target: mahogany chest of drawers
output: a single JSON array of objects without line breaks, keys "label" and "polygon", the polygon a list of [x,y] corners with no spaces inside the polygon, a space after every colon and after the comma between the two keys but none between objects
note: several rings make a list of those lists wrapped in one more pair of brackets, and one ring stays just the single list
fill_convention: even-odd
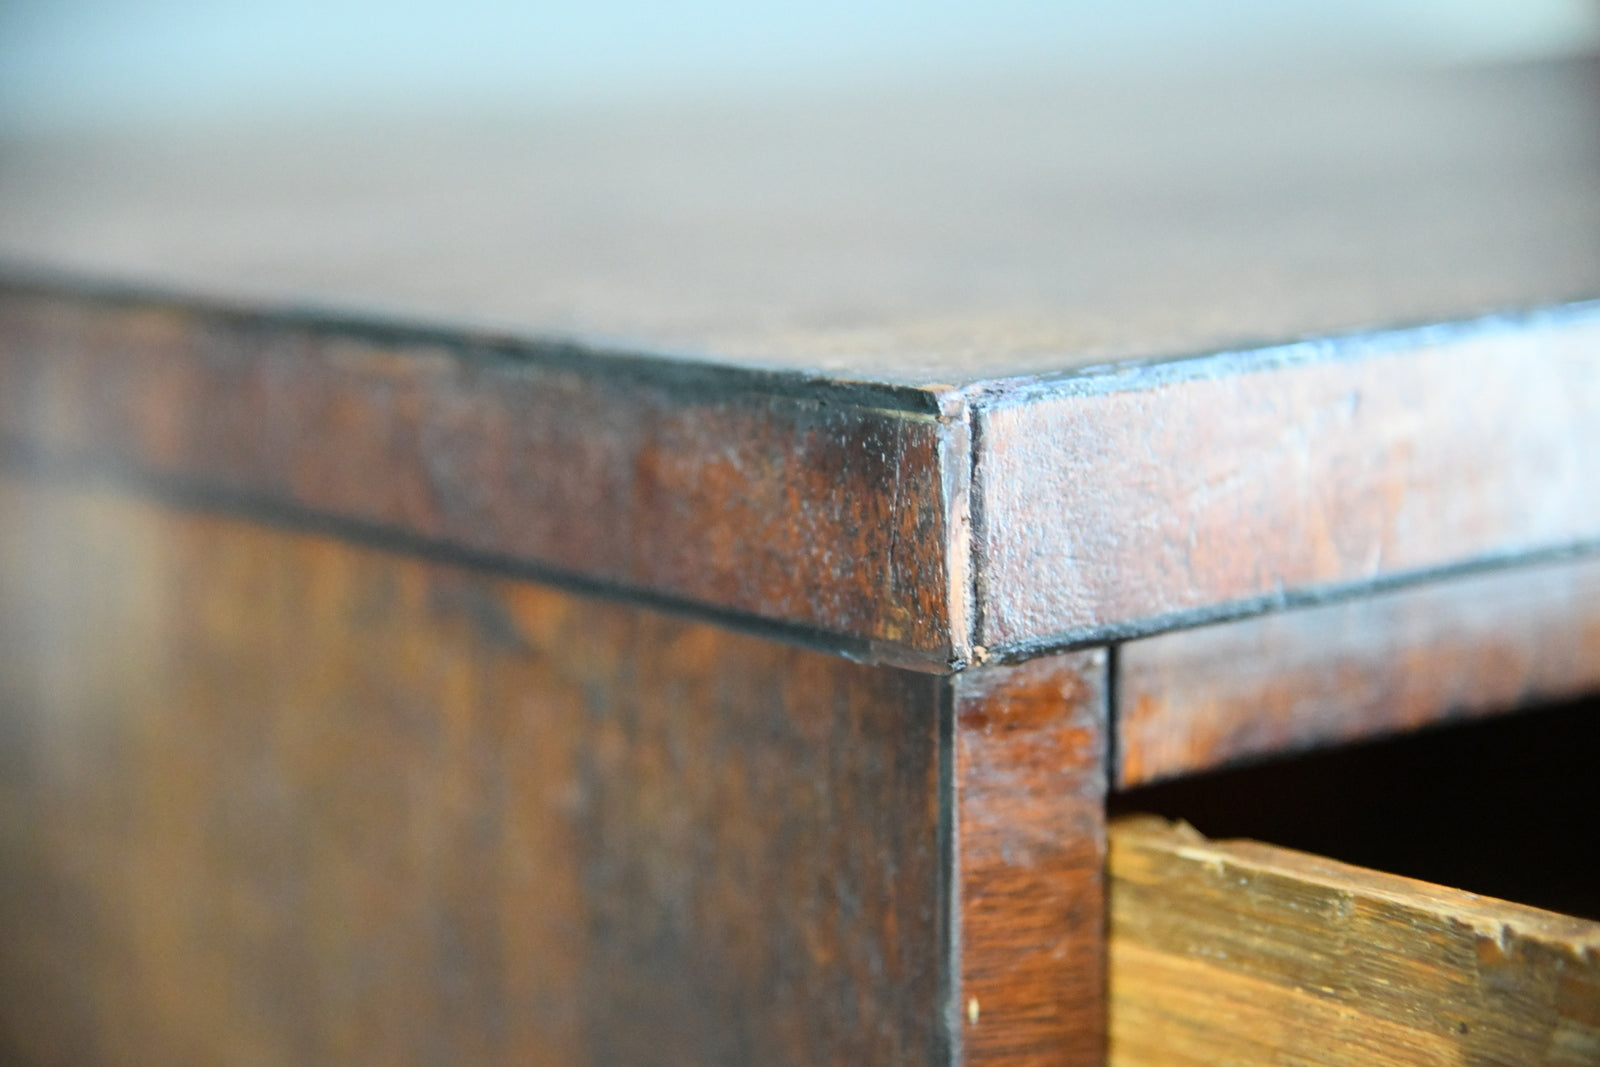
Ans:
[{"label": "mahogany chest of drawers", "polygon": [[[934,98],[432,126],[57,138],[0,154],[0,1055],[35,1063],[1089,1064],[1106,1056],[1107,796],[1150,783],[1590,692],[1600,686],[1600,349],[1600,99],[1590,64],[1134,90],[1034,85]],[[1595,928],[1580,921],[1136,819],[1115,832],[1116,981],[1115,1060],[1216,1062],[1236,1023],[1266,1063],[1315,1034],[1381,1016],[1360,1062],[1502,1055],[1593,1063],[1600,1039]],[[1363,971],[1350,946],[1428,927],[1382,959],[1490,960],[1446,981],[1472,1009],[1384,1008],[1383,982],[1424,986],[1419,970]]]}]

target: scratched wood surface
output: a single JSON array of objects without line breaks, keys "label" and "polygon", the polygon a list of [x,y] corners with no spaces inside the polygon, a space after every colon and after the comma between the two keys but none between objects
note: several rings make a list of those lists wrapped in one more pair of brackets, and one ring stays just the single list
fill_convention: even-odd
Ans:
[{"label": "scratched wood surface", "polygon": [[1600,691],[1600,558],[1589,556],[1466,576],[1331,604],[1172,632],[1123,644],[1118,652],[1116,786],[1125,788],[1267,756],[1278,756]]},{"label": "scratched wood surface", "polygon": [[667,615],[221,514],[170,510],[110,488],[62,488],[8,476],[0,486],[0,1060],[13,1064],[410,1063],[935,1063],[946,1057],[939,827],[939,680],[865,665]]},{"label": "scratched wood surface", "polygon": [[963,1063],[996,1067],[1101,1064],[1104,1056],[1104,839],[1106,662],[1105,650],[1090,650],[966,672],[953,678],[953,807],[959,985],[955,997]]},{"label": "scratched wood surface", "polygon": [[1143,817],[1113,822],[1110,835],[1110,1061],[1114,1065],[1314,1064],[1319,1065],[1588,1065],[1600,1061],[1600,924],[1385,874],[1249,841],[1208,841],[1184,825]]},{"label": "scratched wood surface", "polygon": [[1591,493],[1589,457],[1600,452],[1600,311],[1578,308],[1504,321],[1355,339],[1307,360],[1281,350],[1192,361],[1181,374],[1143,366],[1042,387],[1019,382],[976,392],[828,382],[797,375],[673,365],[499,339],[389,331],[370,325],[253,315],[19,289],[0,299],[0,446],[43,463],[111,469],[258,506],[301,509],[643,597],[654,597],[884,662],[938,670],[1075,643],[1110,640],[1458,565],[1600,544],[1600,494]]},{"label": "scratched wood surface", "polygon": [[1201,621],[1217,610],[1277,606],[1314,592],[1416,573],[1464,561],[1600,541],[1600,493],[1595,493],[1595,456],[1600,455],[1600,313],[1591,310],[1462,329],[1442,329],[1258,354],[1248,359],[1197,360],[1162,375],[1147,369],[1076,380],[996,399],[975,411],[974,534],[979,646],[1008,650]]},{"label": "scratched wood surface", "polygon": [[0,443],[44,463],[110,469],[156,480],[167,488],[353,521],[372,529],[541,568],[544,573],[786,628],[791,637],[828,641],[873,658],[943,669],[966,642],[964,582],[946,572],[967,449],[963,435],[920,390],[842,391],[788,376],[641,366],[638,361],[546,347],[529,350],[500,338],[425,335],[313,322],[293,324],[147,302],[100,305],[40,294],[0,294]]},{"label": "scratched wood surface", "polygon": [[1600,107],[1593,64],[1575,62],[1478,70],[1353,70],[1277,78],[1244,71],[1195,81],[1085,84],[1066,79],[854,91],[841,96],[563,115],[449,116],[386,128],[275,129],[263,120],[212,131],[131,130],[0,143],[0,259],[272,306],[336,307],[390,317],[487,324],[519,333],[608,339],[634,350],[787,366],[852,379],[953,383],[1144,357],[1161,357],[1600,295]]},{"label": "scratched wood surface", "polygon": [[1590,491],[1588,457],[1600,453],[1600,309],[1577,301],[1600,295],[1600,98],[1591,61],[1144,89],[1018,86],[772,111],[531,119],[528,129],[450,122],[436,151],[419,131],[373,131],[370,151],[344,132],[232,134],[204,143],[132,135],[8,145],[0,153],[0,254],[14,265],[0,304],[0,445],[180,480],[273,506],[301,506],[784,632],[876,661],[942,670],[1157,631],[1459,565],[1600,544],[1600,495]]}]

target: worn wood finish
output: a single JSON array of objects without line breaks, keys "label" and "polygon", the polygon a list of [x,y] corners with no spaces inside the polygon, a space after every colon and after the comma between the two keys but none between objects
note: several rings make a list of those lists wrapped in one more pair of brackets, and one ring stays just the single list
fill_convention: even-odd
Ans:
[{"label": "worn wood finish", "polygon": [[1117,1067],[1288,1063],[1325,1065],[1592,1064],[1600,1060],[1600,925],[1251,842],[1209,842],[1184,826],[1137,817],[1113,824],[1111,833],[1110,1062]]},{"label": "worn wood finish", "polygon": [[935,397],[912,389],[843,390],[796,376],[672,367],[548,346],[189,309],[143,301],[101,304],[17,291],[0,297],[0,441],[48,461],[126,468],[203,492],[308,510],[645,594],[818,633],[872,657],[939,669],[964,656],[966,581],[949,574],[953,501],[964,501],[965,426],[942,422]]},{"label": "worn wood finish", "polygon": [[1103,935],[1105,652],[1094,650],[967,672],[953,679],[953,792],[959,982],[955,1005],[964,1063],[1000,1067],[1101,1063],[1104,1048]]},{"label": "worn wood finish", "polygon": [[1337,603],[1163,634],[1123,644],[1118,653],[1116,785],[1125,788],[1250,759],[1299,751],[1600,690],[1600,558],[1584,557],[1467,576]]},{"label": "worn wood finish", "polygon": [[9,1063],[638,1063],[939,1063],[946,1057],[938,795],[941,681],[924,674],[881,669],[632,607],[214,514],[174,512],[109,489],[62,489],[9,477],[0,486],[0,1058]]},{"label": "worn wood finish", "polygon": [[819,371],[840,379],[955,384],[1140,358],[1166,358],[1345,330],[1441,320],[1600,295],[1600,91],[1592,61],[1486,69],[1321,71],[1294,78],[1251,71],[1126,82],[1014,77],[966,83],[941,71],[931,85],[856,86],[835,95],[515,116],[436,115],[393,124],[278,124],[257,116],[213,130],[138,129],[11,141],[0,128],[0,259],[268,306],[316,306],[447,323],[487,323],[523,335],[609,338],[631,350]]},{"label": "worn wood finish", "polygon": [[[68,461],[120,465],[279,505],[286,503],[738,619],[878,661],[942,670],[1138,635],[1462,564],[1600,544],[1600,498],[1587,482],[1587,457],[1600,453],[1600,305],[1569,303],[1600,295],[1600,162],[1593,62],[1482,71],[1105,91],[1077,108],[1039,84],[785,113],[611,116],[605,123],[449,124],[439,151],[415,128],[376,134],[368,150],[339,130],[201,142],[132,136],[0,145],[0,249],[16,267],[0,299],[0,438]],[[164,300],[106,287],[115,278],[175,294]]]},{"label": "worn wood finish", "polygon": [[[1077,95],[1037,85],[955,97],[672,117],[393,130],[360,144],[338,129],[221,142],[142,136],[0,144],[0,252],[16,265],[0,299],[0,462],[42,478],[116,478],[166,503],[9,483],[3,489],[3,895],[5,1052],[72,1061],[560,1060],[580,1062],[1093,1062],[1099,1055],[1106,678],[1099,652],[1014,661],[1490,560],[1600,544],[1600,501],[1586,475],[1600,448],[1600,306],[1600,226],[1592,63],[1481,72]],[[756,638],[750,631],[955,678],[864,666]],[[163,509],[179,505],[250,513],[256,523]]]},{"label": "worn wood finish", "polygon": [[1600,539],[1600,495],[1593,491],[1593,457],[1600,454],[1600,311],[1582,309],[1451,328],[1362,337],[1059,382],[980,409],[975,416],[979,626],[976,643],[994,649],[1147,630],[1224,609],[1280,602],[1322,587],[1357,584],[1477,559]]},{"label": "worn wood finish", "polygon": [[17,291],[0,304],[0,440],[50,461],[122,466],[204,490],[310,510],[780,627],[880,661],[939,669],[1065,642],[1105,640],[1319,591],[1470,561],[1590,543],[1600,536],[1600,498],[1588,491],[1586,457],[1600,452],[1600,313],[1580,308],[1445,330],[1411,331],[1241,357],[1218,356],[1042,385],[1019,383],[968,392],[828,383],[787,375],[682,369],[558,350],[141,304],[103,304]]}]

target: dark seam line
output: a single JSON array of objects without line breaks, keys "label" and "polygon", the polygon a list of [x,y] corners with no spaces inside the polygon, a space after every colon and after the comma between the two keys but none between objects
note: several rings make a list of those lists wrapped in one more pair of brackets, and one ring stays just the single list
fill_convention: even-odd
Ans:
[{"label": "dark seam line", "polygon": [[1458,319],[1435,319],[1297,337],[1243,341],[1236,345],[1083,366],[1060,371],[993,378],[966,387],[975,404],[992,409],[1064,399],[1143,391],[1181,382],[1225,378],[1268,371],[1351,362],[1501,336],[1537,346],[1550,332],[1600,327],[1600,300],[1590,295],[1531,307],[1522,306]]},{"label": "dark seam line", "polygon": [[1105,746],[1105,767],[1104,788],[1108,793],[1119,787],[1120,781],[1120,689],[1121,645],[1114,642],[1107,646],[1106,653],[1105,701],[1104,716]]},{"label": "dark seam line", "polygon": [[983,661],[987,653],[980,651],[979,638],[985,631],[987,618],[985,566],[986,562],[986,516],[984,501],[981,459],[984,445],[983,414],[981,409],[968,407],[969,438],[968,475],[967,479],[969,556],[968,566],[969,630],[966,641],[968,652],[975,664]]},{"label": "dark seam line", "polygon": [[220,298],[188,296],[173,290],[78,277],[67,273],[40,272],[0,262],[0,296],[27,296],[70,301],[91,308],[153,308],[191,315],[205,325],[243,332],[306,331],[323,338],[356,340],[387,347],[442,347],[461,358],[575,371],[589,377],[622,380],[700,397],[753,394],[866,409],[878,409],[935,417],[940,414],[939,389],[883,382],[839,380],[822,373],[707,361],[706,356],[684,351],[621,348],[579,337],[524,335],[483,326],[435,324],[307,306],[258,306]]},{"label": "dark seam line", "polygon": [[1170,632],[1247,620],[1274,613],[1335,605],[1369,597],[1425,588],[1431,584],[1515,570],[1523,566],[1533,566],[1600,555],[1600,539],[1585,539],[1546,548],[1510,551],[1348,583],[1307,587],[1111,624],[1066,631],[1036,639],[1029,639],[990,649],[990,662],[1016,663],[1051,654],[1085,649],[1162,635]]},{"label": "dark seam line", "polygon": [[[1006,664],[1210,625],[1227,624],[1278,612],[1318,607],[1417,588],[1433,583],[1600,554],[1600,539],[1587,539],[1547,548],[1507,552],[1356,582],[1286,591],[1101,626],[1084,628],[974,651],[974,664],[953,661],[950,649],[925,650],[715,606],[630,585],[593,578],[529,560],[412,533],[387,524],[337,515],[274,498],[180,477],[154,474],[128,465],[49,457],[0,433],[0,468],[72,482],[119,484],[180,508],[237,516],[280,527],[322,533],[370,547],[651,608],[838,655],[868,664],[948,675],[980,662]],[[971,504],[974,571],[980,554],[981,497],[974,485]],[[984,603],[974,589],[973,618],[981,623]]]},{"label": "dark seam line", "polygon": [[948,651],[918,649],[709,605],[697,601],[586,576],[532,561],[412,533],[391,525],[329,513],[276,498],[247,493],[193,479],[157,474],[124,465],[65,460],[25,449],[0,434],[0,470],[74,486],[101,485],[135,491],[174,509],[241,519],[284,530],[324,535],[362,547],[495,576],[531,581],[569,592],[686,617],[765,639],[776,640],[878,666],[942,674],[949,672]]},{"label": "dark seam line", "polygon": [[940,878],[939,901],[942,950],[939,994],[945,1043],[944,1060],[953,1067],[961,1062],[962,1035],[960,998],[961,992],[960,870],[958,852],[958,793],[955,778],[955,757],[956,677],[948,676],[935,680],[938,691],[938,794],[939,816],[937,825]]}]

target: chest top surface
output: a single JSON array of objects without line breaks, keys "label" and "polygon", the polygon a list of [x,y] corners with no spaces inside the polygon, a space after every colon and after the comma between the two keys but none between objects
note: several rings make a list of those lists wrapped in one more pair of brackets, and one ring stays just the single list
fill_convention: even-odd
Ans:
[{"label": "chest top surface", "polygon": [[785,368],[847,381],[958,385],[1005,376],[1058,374],[1129,359],[1173,358],[1333,333],[1464,318],[1600,295],[1600,77],[1592,63],[1572,61],[1476,70],[1386,71],[1100,87],[1047,80],[814,99],[515,118],[423,119],[389,124],[130,132],[13,141],[0,150],[0,260],[24,270],[57,270],[262,306],[310,306],[375,317],[576,340],[649,356]]}]

